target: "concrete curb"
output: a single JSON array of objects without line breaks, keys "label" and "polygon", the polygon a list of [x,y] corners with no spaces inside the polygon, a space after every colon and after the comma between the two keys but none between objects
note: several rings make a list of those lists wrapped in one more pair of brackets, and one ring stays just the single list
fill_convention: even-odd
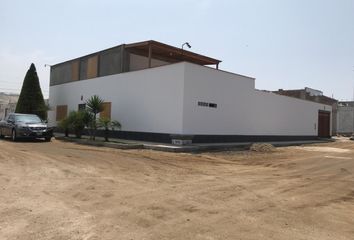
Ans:
[{"label": "concrete curb", "polygon": [[56,140],[60,140],[69,142],[73,142],[78,144],[85,145],[100,147],[106,147],[120,149],[143,149],[145,145],[141,144],[126,144],[110,142],[106,142],[92,141],[85,139],[77,139],[65,137],[57,136],[59,137],[55,137]]},{"label": "concrete curb", "polygon": [[[220,151],[229,150],[238,151],[245,150],[249,149],[251,145],[256,142],[248,142],[226,143],[195,144],[179,146],[177,145],[157,143],[118,143],[110,142],[94,141],[90,141],[87,139],[81,139],[69,138],[62,136],[57,136],[56,139],[80,144],[93,146],[100,147],[106,147],[120,149],[146,149],[158,151],[171,152],[181,153],[183,152],[187,153],[211,151]],[[334,142],[334,139],[321,139],[319,140],[296,141],[276,142],[263,142],[271,144],[276,147],[297,146],[307,144],[312,144]]]},{"label": "concrete curb", "polygon": [[[172,145],[154,144],[144,144],[144,149],[148,149],[152,150],[170,152],[193,152],[214,151],[233,150],[235,151],[248,150],[252,144],[256,142],[245,142],[243,143],[226,143],[204,144],[197,145],[179,146]],[[335,140],[322,140],[300,141],[274,142],[257,142],[258,143],[267,143],[271,144],[276,147],[299,146],[299,145],[310,144],[325,143],[332,142]]]}]

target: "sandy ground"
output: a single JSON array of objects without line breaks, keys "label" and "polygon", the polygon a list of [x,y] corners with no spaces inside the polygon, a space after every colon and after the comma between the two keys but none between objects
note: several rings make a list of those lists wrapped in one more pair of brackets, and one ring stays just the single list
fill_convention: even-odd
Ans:
[{"label": "sandy ground", "polygon": [[146,239],[207,239],[244,239],[322,239],[354,239],[354,142],[347,141],[303,147],[277,148],[273,153],[235,152],[226,152],[195,154],[183,154],[167,153],[143,150],[118,150],[90,147],[56,141],[50,143],[42,142],[25,142],[13,143],[8,140],[0,140],[0,239],[53,239],[57,240],[80,239],[90,240],[103,239],[135,240]]}]

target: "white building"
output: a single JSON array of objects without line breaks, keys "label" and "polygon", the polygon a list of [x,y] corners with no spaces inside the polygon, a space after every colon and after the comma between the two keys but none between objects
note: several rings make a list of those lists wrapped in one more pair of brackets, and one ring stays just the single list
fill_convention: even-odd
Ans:
[{"label": "white building", "polygon": [[15,112],[16,106],[19,96],[18,94],[10,94],[1,92],[0,95],[0,120],[5,118],[9,113]]},{"label": "white building", "polygon": [[345,135],[349,136],[353,134],[354,132],[354,101],[345,101],[343,102],[339,102],[338,105],[337,124],[337,133],[341,135]]},{"label": "white building", "polygon": [[[193,142],[215,142],[313,139],[318,136],[327,137],[331,135],[330,122],[331,106],[294,98],[278,95],[270,92],[255,90],[255,78],[218,70],[220,61],[154,41],[148,41],[132,44],[122,45],[52,66],[51,71],[49,105],[56,109],[49,113],[49,122],[54,125],[71,111],[84,107],[85,100],[94,95],[98,95],[106,101],[105,111],[100,114],[122,122],[122,131],[114,134],[121,137],[156,141],[171,142],[171,134],[180,137],[193,138]],[[215,69],[203,65],[217,65]]]}]

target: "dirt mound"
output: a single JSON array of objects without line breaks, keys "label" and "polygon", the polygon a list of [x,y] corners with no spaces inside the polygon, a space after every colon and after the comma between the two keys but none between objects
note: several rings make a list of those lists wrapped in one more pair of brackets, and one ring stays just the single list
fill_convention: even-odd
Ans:
[{"label": "dirt mound", "polygon": [[255,143],[251,145],[250,148],[251,151],[260,152],[270,152],[275,151],[275,147],[271,144],[267,143]]}]

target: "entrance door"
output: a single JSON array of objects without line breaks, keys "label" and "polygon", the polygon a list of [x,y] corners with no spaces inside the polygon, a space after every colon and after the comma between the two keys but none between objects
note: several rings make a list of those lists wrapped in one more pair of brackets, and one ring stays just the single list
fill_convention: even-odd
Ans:
[{"label": "entrance door", "polygon": [[328,138],[330,137],[330,112],[320,110],[318,116],[318,135],[319,137]]}]

